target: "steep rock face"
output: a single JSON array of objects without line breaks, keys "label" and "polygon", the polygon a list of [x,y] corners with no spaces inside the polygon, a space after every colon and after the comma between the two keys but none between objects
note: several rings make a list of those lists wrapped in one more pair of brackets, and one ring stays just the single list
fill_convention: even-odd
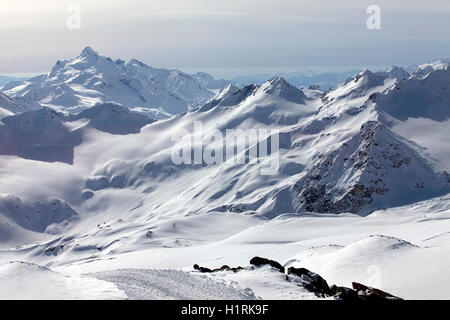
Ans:
[{"label": "steep rock face", "polygon": [[416,152],[403,142],[385,126],[375,121],[371,121],[364,124],[358,134],[333,151],[325,154],[319,154],[314,164],[300,180],[292,188],[293,198],[293,207],[298,211],[307,211],[323,213],[329,213],[350,212],[363,214],[368,213],[375,209],[405,204],[415,199],[424,199],[433,195],[443,194],[449,191],[448,173],[435,174],[430,167]]}]

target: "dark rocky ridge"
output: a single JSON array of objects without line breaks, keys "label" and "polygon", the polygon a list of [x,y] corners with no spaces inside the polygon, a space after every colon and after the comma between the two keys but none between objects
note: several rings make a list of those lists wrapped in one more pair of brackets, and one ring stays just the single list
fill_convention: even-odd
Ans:
[{"label": "dark rocky ridge", "polygon": [[374,301],[397,300],[402,300],[402,299],[379,289],[367,286],[356,282],[352,282],[352,288],[344,287],[333,285],[330,287],[325,279],[318,274],[311,271],[305,268],[299,268],[291,267],[286,270],[278,261],[260,257],[255,257],[250,260],[251,267],[240,267],[232,268],[227,265],[222,266],[221,268],[213,269],[202,267],[195,263],[193,268],[199,272],[204,273],[210,273],[228,271],[238,272],[244,270],[253,270],[258,267],[269,266],[275,270],[286,275],[286,281],[290,281],[294,280],[307,290],[322,298],[333,297],[339,300],[352,301]]}]

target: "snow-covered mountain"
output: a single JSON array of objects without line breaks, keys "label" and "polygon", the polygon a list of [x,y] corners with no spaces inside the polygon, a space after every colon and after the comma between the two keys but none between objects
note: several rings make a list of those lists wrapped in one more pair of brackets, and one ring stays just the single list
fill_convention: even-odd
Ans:
[{"label": "snow-covered mountain", "polygon": [[13,155],[28,159],[51,162],[57,161],[72,164],[74,156],[74,147],[82,143],[82,134],[88,127],[111,134],[127,134],[138,133],[141,128],[155,120],[141,113],[130,110],[122,106],[111,103],[104,103],[87,109],[77,114],[67,116],[63,114],[46,107],[33,111],[29,111],[13,116],[6,116],[0,123],[0,155]]},{"label": "snow-covered mountain", "polygon": [[[257,253],[263,256],[269,253],[281,261],[295,261],[319,270],[339,284],[346,285],[353,280],[363,281],[368,267],[375,265],[385,268],[389,282],[378,284],[382,288],[400,296],[417,297],[435,296],[434,291],[415,294],[425,278],[430,277],[430,288],[438,286],[440,294],[450,296],[449,288],[440,286],[440,274],[450,266],[447,256],[450,179],[449,101],[450,71],[446,66],[419,76],[394,67],[384,72],[363,71],[331,90],[324,92],[317,88],[299,89],[281,77],[240,88],[229,85],[191,111],[157,121],[120,105],[107,103],[88,108],[75,115],[67,115],[45,108],[3,118],[0,127],[0,194],[1,230],[9,230],[1,244],[22,246],[0,253],[0,261],[25,260],[43,265],[49,265],[57,271],[81,269],[80,273],[127,268],[174,268],[192,271],[192,263],[216,267],[217,263],[243,265]],[[197,151],[195,127],[199,122],[202,126],[204,138],[202,150],[206,155],[218,145],[226,145],[226,132],[231,129],[246,132],[256,129],[260,141],[248,139],[245,148],[226,161],[213,164],[199,163],[174,163],[173,150],[185,150],[191,143]],[[293,298],[293,283],[277,286],[283,274],[273,276],[264,268],[255,273],[225,273],[214,277],[254,289],[257,296]],[[416,279],[398,274],[402,259],[398,255],[415,262],[423,255],[436,263],[438,273],[421,264],[430,273]],[[48,223],[39,223],[39,203],[52,204],[53,199],[61,199],[57,208],[65,208],[59,220],[52,216]],[[251,160],[251,150],[261,150],[261,141],[268,143],[277,135],[280,148]],[[13,218],[15,203],[22,203],[20,199],[26,199],[21,206],[33,214],[30,225]],[[272,296],[256,279],[259,275],[281,290]],[[279,164],[271,174],[262,174],[261,170],[274,163]],[[127,277],[119,271],[113,274],[103,274],[101,278]]]},{"label": "snow-covered mountain", "polygon": [[[115,104],[103,104],[85,110],[76,115],[65,116],[46,108],[2,119],[4,124],[0,129],[1,146],[0,153],[17,155],[29,159],[73,163],[75,145],[81,150],[88,148],[80,131],[88,128],[121,136],[121,144],[110,149],[107,137],[99,136],[94,156],[83,150],[83,157],[91,157],[91,172],[85,186],[95,185],[91,192],[107,192],[109,188],[143,188],[157,194],[173,183],[171,190],[177,194],[191,211],[201,212],[222,211],[246,211],[272,217],[287,212],[354,213],[365,214],[380,209],[407,204],[444,194],[449,191],[448,163],[422,151],[432,142],[413,141],[399,129],[399,122],[405,127],[409,119],[424,119],[424,127],[429,121],[447,124],[450,96],[447,88],[450,84],[450,72],[448,68],[431,72],[422,80],[395,70],[396,79],[389,73],[375,73],[365,70],[351,80],[317,98],[308,98],[303,92],[278,76],[260,86],[254,85],[238,89],[230,85],[197,111],[189,112],[142,128],[155,120]],[[201,121],[205,132],[218,129],[225,134],[226,130],[275,129],[280,130],[280,168],[276,175],[261,180],[260,173],[252,163],[234,165],[220,164],[213,166],[176,166],[171,159],[172,149],[186,143],[188,135],[180,143],[171,140],[174,131],[182,129],[191,132],[195,121]],[[151,203],[163,210],[174,211],[171,201],[155,201],[160,197],[153,195]],[[182,190],[182,181],[194,176],[198,182],[187,190]],[[211,186],[209,181],[222,181],[218,186]],[[125,155],[121,149],[121,145],[128,149]]]},{"label": "snow-covered mountain", "polygon": [[[218,96],[196,111],[158,122],[139,131],[153,120],[118,105],[105,104],[85,110],[76,115],[67,116],[45,109],[5,118],[1,128],[2,154],[13,154],[29,159],[72,163],[77,157],[73,149],[77,146],[92,168],[84,186],[80,186],[80,194],[87,191],[95,198],[96,193],[108,193],[110,189],[137,189],[153,190],[149,206],[157,206],[161,211],[173,214],[177,210],[172,202],[166,200],[165,185],[187,204],[181,209],[199,212],[224,211],[259,213],[270,218],[286,212],[353,213],[366,214],[376,210],[407,204],[445,194],[449,191],[448,163],[423,152],[429,142],[419,144],[397,129],[400,121],[405,124],[407,119],[418,118],[441,122],[448,119],[448,99],[449,69],[432,71],[424,80],[413,77],[396,79],[388,73],[375,73],[365,70],[349,81],[318,98],[309,98],[300,90],[278,76],[260,86],[254,85],[239,89],[228,86]],[[280,129],[280,168],[276,175],[261,179],[259,170],[251,163],[233,165],[221,164],[213,166],[176,166],[171,159],[172,149],[185,143],[187,136],[180,142],[174,142],[171,135],[175,130],[184,129],[191,132],[194,121],[201,121],[206,132],[217,129],[224,133],[228,129]],[[102,142],[96,144],[96,156],[82,149],[88,148],[81,133],[88,128],[122,136],[121,143],[111,150],[108,138],[101,136]],[[193,178],[198,182],[184,191],[184,182]],[[211,186],[210,181],[222,181],[219,185]],[[121,145],[128,149],[125,155]],[[131,133],[138,134],[127,137]]]},{"label": "snow-covered mountain", "polygon": [[91,48],[87,46],[77,58],[57,62],[49,73],[35,77],[23,82],[12,82],[5,85],[2,90],[13,99],[21,111],[37,109],[41,106],[51,107],[60,111],[75,113],[99,103],[110,102],[118,103],[130,108],[155,109],[173,114],[186,111],[190,105],[199,105],[212,97],[229,83],[224,80],[216,80],[206,73],[199,73],[192,75],[176,70],[171,70],[154,68],[134,59],[125,62],[119,59],[114,61],[108,57],[101,56]]},{"label": "snow-covered mountain", "polygon": [[418,65],[412,65],[407,67],[405,70],[411,74],[415,74],[417,78],[418,77],[422,77],[435,70],[440,70],[445,68],[449,66],[450,64],[450,58],[445,58],[447,59],[440,59],[436,60],[426,63]]}]

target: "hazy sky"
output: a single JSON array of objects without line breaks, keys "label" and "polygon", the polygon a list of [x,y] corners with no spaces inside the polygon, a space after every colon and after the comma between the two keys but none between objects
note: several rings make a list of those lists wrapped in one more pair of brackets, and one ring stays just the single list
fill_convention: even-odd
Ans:
[{"label": "hazy sky", "polygon": [[[315,70],[339,70],[364,67],[379,67],[393,65],[407,65],[450,56],[450,0],[444,0],[208,0],[33,0],[0,0],[0,74],[14,74],[48,72],[57,59],[75,58],[85,46],[91,46],[101,54],[114,58],[136,58],[152,66],[174,68],[190,71],[201,70],[212,72],[216,76],[230,77],[239,74],[273,71],[299,70],[305,68]],[[366,27],[367,7],[374,4],[381,8],[381,30],[370,30]],[[70,30],[67,26],[68,8],[73,5],[79,6],[81,14],[81,28]]]}]

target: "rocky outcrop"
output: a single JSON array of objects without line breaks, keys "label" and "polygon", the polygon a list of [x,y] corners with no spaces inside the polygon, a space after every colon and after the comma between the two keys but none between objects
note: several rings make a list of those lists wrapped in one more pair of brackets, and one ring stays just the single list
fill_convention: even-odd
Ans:
[{"label": "rocky outcrop", "polygon": [[194,264],[193,268],[198,271],[202,273],[212,273],[224,271],[228,271],[237,272],[243,270],[247,269],[243,267],[230,267],[227,265],[223,265],[223,266],[219,268],[213,269],[208,268],[199,266],[198,264]]},{"label": "rocky outcrop", "polygon": [[278,262],[273,260],[268,259],[259,257],[255,257],[250,260],[250,264],[255,266],[258,267],[266,265],[268,265],[274,268],[283,273],[285,272],[285,268]]},{"label": "rocky outcrop", "polygon": [[439,173],[435,173],[427,162],[388,128],[377,121],[369,121],[361,126],[359,133],[329,153],[319,154],[307,173],[292,188],[293,207],[298,212],[305,211],[323,213],[335,213],[348,212],[366,214],[378,209],[383,209],[385,205],[394,206],[404,205],[413,194],[417,200],[431,194],[440,195],[449,191],[449,187]]},{"label": "rocky outcrop", "polygon": [[263,266],[269,266],[277,271],[286,275],[286,281],[292,281],[321,298],[332,297],[340,300],[351,301],[374,301],[397,300],[402,300],[402,299],[384,291],[355,282],[352,282],[352,288],[344,287],[333,285],[330,287],[325,279],[318,274],[311,271],[305,268],[299,268],[291,267],[287,269],[277,261],[256,256],[250,260],[251,267],[241,267],[231,268],[227,264],[217,269],[213,269],[202,267],[197,264],[193,266],[194,270],[203,273],[212,273],[226,271],[238,272],[244,270],[250,271]]},{"label": "rocky outcrop", "polygon": [[382,300],[386,299],[393,300],[400,300],[402,299],[398,297],[381,290],[361,284],[356,282],[352,282],[352,286],[354,290],[358,293],[358,295],[361,299],[372,300]]},{"label": "rocky outcrop", "polygon": [[287,275],[293,275],[299,277],[304,288],[311,292],[314,292],[316,295],[324,297],[333,295],[333,294],[326,280],[319,275],[304,268],[298,268],[290,267],[287,271]]}]

